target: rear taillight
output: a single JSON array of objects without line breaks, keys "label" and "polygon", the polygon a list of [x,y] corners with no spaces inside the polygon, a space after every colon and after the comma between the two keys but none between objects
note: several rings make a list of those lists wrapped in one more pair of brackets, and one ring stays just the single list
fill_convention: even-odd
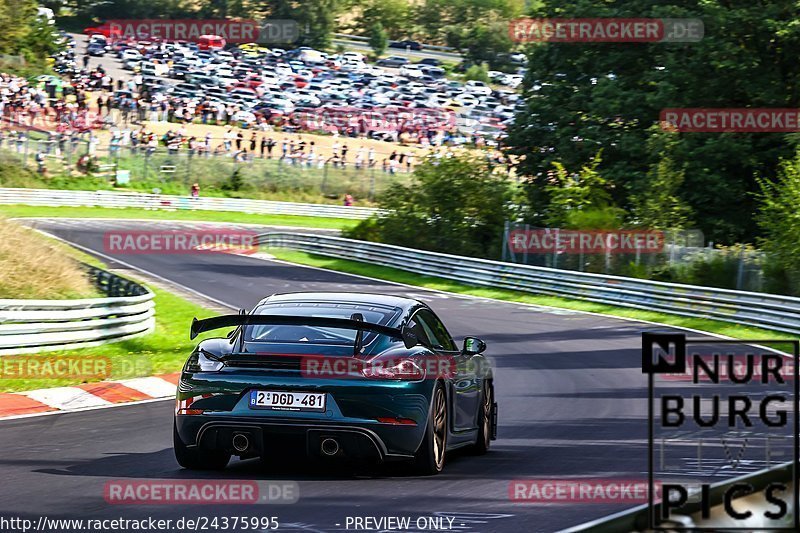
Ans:
[{"label": "rear taillight", "polygon": [[393,362],[392,366],[382,366],[378,364],[369,364],[360,371],[366,378],[376,379],[419,380],[424,379],[425,375],[425,371],[413,361],[409,359],[404,359],[395,363]]},{"label": "rear taillight", "polygon": [[220,361],[215,361],[206,356],[200,351],[195,351],[190,356],[184,368],[185,372],[193,373],[208,372],[213,372],[221,370],[225,365]]},{"label": "rear taillight", "polygon": [[403,425],[417,425],[415,420],[407,418],[397,417],[381,417],[377,418],[378,422],[386,424]]},{"label": "rear taillight", "polygon": [[201,409],[195,409],[189,408],[196,398],[192,397],[193,398],[189,398],[181,400],[176,398],[175,411],[176,415],[201,415],[204,411]]}]

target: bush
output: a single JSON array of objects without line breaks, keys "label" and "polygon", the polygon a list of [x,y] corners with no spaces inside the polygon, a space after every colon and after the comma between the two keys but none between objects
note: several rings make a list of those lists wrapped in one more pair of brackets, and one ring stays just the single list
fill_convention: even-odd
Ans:
[{"label": "bush", "polygon": [[345,233],[347,237],[440,252],[479,257],[498,258],[501,253],[504,222],[516,217],[511,203],[513,188],[505,178],[493,174],[484,159],[467,155],[439,160],[428,159],[416,169],[412,182],[407,185],[395,184],[378,198],[378,205],[389,213],[377,219],[366,220]]},{"label": "bush", "polygon": [[697,285],[730,289],[737,289],[737,277],[740,258],[734,254],[714,254],[709,258],[705,258],[693,261],[688,265],[685,283]]},{"label": "bush", "polygon": [[783,161],[779,164],[777,179],[773,181],[759,179],[760,193],[760,207],[757,220],[764,234],[759,244],[769,258],[769,269],[768,284],[774,287],[782,287],[784,292],[790,294],[800,294],[800,269],[797,265],[800,258],[800,219],[798,215],[798,205],[800,205],[800,150],[793,159]]},{"label": "bush", "polygon": [[379,223],[377,217],[372,217],[361,222],[356,226],[350,229],[344,231],[346,237],[358,240],[376,242],[380,242],[381,238]]},{"label": "bush", "polygon": [[385,51],[388,45],[388,40],[387,33],[380,22],[376,22],[370,30],[369,45],[373,52],[375,59],[378,59]]},{"label": "bush", "polygon": [[241,174],[241,168],[237,166],[228,179],[220,185],[220,189],[224,191],[232,191],[236,192],[241,190],[245,184],[244,180]]},{"label": "bush", "polygon": [[477,81],[481,81],[488,84],[490,81],[487,68],[483,65],[471,65],[466,71],[464,75],[464,79],[468,81],[471,80]]},{"label": "bush", "polygon": [[19,160],[7,154],[0,152],[0,186],[5,187],[18,188],[37,187],[41,180],[38,174],[22,165]]}]

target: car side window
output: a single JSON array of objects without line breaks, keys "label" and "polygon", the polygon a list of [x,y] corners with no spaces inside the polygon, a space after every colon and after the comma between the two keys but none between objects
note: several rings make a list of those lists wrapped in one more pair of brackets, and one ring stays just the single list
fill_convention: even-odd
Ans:
[{"label": "car side window", "polygon": [[422,326],[421,322],[418,318],[418,314],[417,314],[409,321],[408,326],[411,331],[417,338],[420,344],[427,346],[430,346],[434,344],[430,339],[425,328]]},{"label": "car side window", "polygon": [[418,312],[415,316],[415,321],[418,321],[424,329],[434,348],[449,351],[456,351],[457,349],[455,344],[442,322],[430,311],[423,309]]}]

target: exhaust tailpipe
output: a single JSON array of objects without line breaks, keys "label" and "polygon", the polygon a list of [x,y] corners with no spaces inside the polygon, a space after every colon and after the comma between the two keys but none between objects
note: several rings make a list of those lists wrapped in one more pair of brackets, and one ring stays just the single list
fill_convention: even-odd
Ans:
[{"label": "exhaust tailpipe", "polygon": [[239,452],[244,452],[250,447],[250,442],[248,438],[245,434],[238,433],[233,436],[232,441],[232,445],[235,450]]},{"label": "exhaust tailpipe", "polygon": [[324,455],[331,456],[335,455],[339,452],[340,448],[339,443],[335,439],[331,438],[327,438],[322,441],[321,446],[321,450]]}]

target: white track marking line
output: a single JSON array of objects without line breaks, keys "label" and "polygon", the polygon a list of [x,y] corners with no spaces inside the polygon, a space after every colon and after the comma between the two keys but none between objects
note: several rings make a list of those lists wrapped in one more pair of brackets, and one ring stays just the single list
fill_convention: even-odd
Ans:
[{"label": "white track marking line", "polygon": [[159,377],[152,376],[150,377],[135,378],[118,381],[117,383],[138,391],[153,398],[163,398],[176,396],[176,385]]},{"label": "white track marking line", "polygon": [[24,392],[23,395],[41,403],[60,410],[65,410],[108,405],[112,403],[82,389],[75,387],[55,387],[57,388],[42,389]]},{"label": "white track marking line", "polygon": [[77,222],[79,227],[90,227],[94,228],[98,222],[110,222],[127,226],[133,226],[127,222],[166,224],[178,224],[182,227],[194,227],[198,225],[215,226],[223,226],[249,228],[258,228],[275,229],[284,231],[311,230],[316,232],[341,234],[341,230],[333,228],[308,228],[297,226],[288,226],[265,224],[237,222],[221,222],[195,221],[183,220],[124,218],[81,218],[59,217],[14,217],[9,220],[30,221],[41,221],[58,224],[66,221]]},{"label": "white track marking line", "polygon": [[0,418],[0,423],[10,420],[39,417],[41,416],[60,415],[70,413],[74,413],[112,408],[120,408],[128,406],[172,400],[169,398],[156,398],[129,402],[125,403],[112,403],[105,405],[92,406],[88,407],[65,410],[60,410],[37,413],[33,413],[8,416]]}]

